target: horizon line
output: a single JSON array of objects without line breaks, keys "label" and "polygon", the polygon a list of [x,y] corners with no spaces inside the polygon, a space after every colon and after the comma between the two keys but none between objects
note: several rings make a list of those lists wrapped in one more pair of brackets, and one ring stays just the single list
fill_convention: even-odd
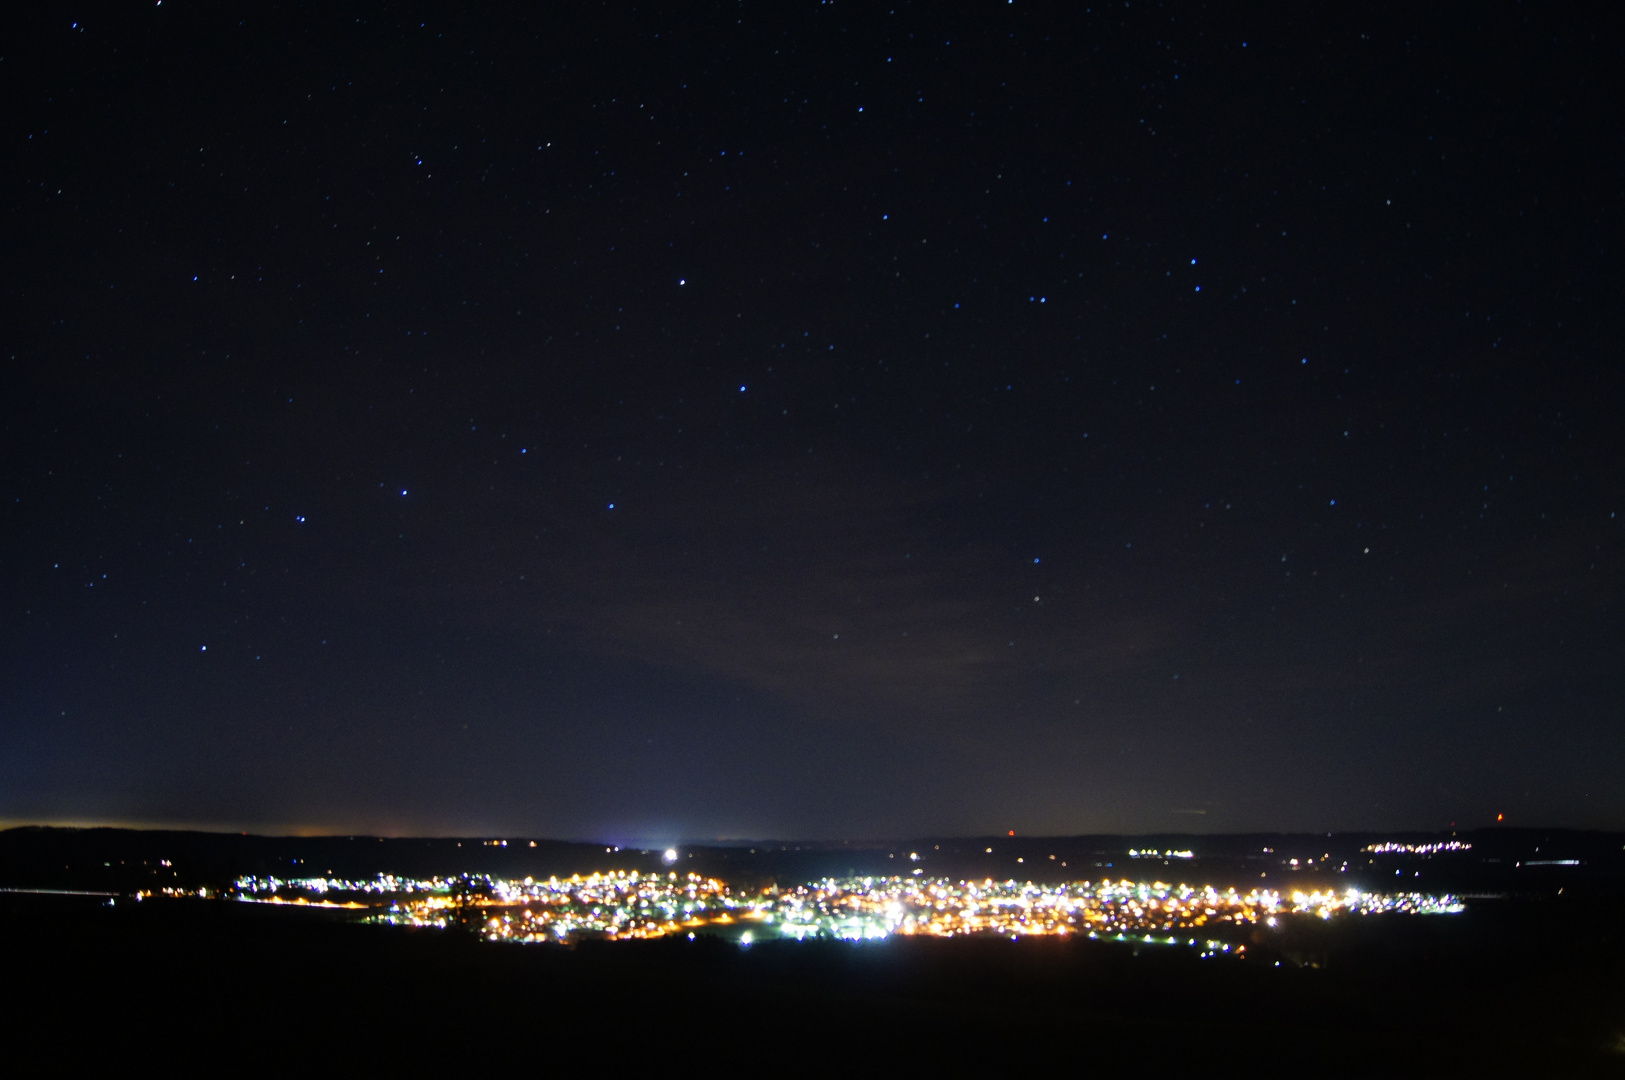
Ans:
[{"label": "horizon line", "polygon": [[53,829],[81,831],[100,829],[136,832],[185,832],[216,836],[235,836],[280,839],[361,838],[388,840],[503,840],[573,844],[654,850],[671,847],[729,847],[802,845],[880,847],[910,841],[951,839],[1048,840],[1100,837],[1125,838],[1175,836],[1209,837],[1262,836],[1436,835],[1498,830],[1548,830],[1574,832],[1625,833],[1625,829],[1546,824],[1526,825],[1494,821],[1479,825],[1437,827],[1321,829],[1262,829],[1223,831],[1166,830],[1133,832],[1015,833],[1007,829],[978,833],[923,833],[847,838],[790,838],[723,836],[714,837],[610,839],[504,833],[393,833],[337,830],[324,827],[279,825],[245,828],[209,823],[133,822],[101,819],[37,820],[0,818],[0,833],[21,829]]}]

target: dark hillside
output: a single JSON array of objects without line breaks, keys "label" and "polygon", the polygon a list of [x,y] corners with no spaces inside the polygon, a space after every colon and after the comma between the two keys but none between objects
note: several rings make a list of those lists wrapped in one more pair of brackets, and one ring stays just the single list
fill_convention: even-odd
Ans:
[{"label": "dark hillside", "polygon": [[1374,935],[1321,969],[1268,962],[1204,962],[1182,952],[1051,941],[897,941],[875,946],[779,943],[741,950],[711,939],[548,947],[478,945],[438,934],[348,925],[321,914],[208,901],[130,902],[0,894],[0,969],[9,1058],[46,1054],[63,1070],[125,1064],[155,1055],[177,1068],[433,1066],[520,1057],[542,1067],[587,1052],[628,1067],[748,1067],[758,1072],[853,1065],[1049,1065],[1080,1069],[1221,1067],[1253,1074],[1374,1075],[1617,1075],[1625,1011],[1619,934],[1593,934],[1591,947],[1573,948],[1569,912],[1495,916],[1475,926],[1500,944],[1493,949]]}]

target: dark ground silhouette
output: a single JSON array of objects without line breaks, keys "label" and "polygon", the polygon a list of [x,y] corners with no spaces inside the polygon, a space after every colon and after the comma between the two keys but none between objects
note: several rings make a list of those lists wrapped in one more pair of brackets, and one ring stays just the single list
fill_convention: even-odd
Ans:
[{"label": "dark ground silhouette", "polygon": [[1618,904],[1604,899],[1488,903],[1458,917],[1359,920],[1337,928],[1300,922],[1259,943],[1251,961],[1201,960],[1184,950],[1056,940],[897,940],[875,945],[777,942],[741,949],[710,938],[585,944],[575,947],[492,945],[449,934],[347,924],[330,913],[201,900],[127,900],[0,893],[0,1006],[10,1060],[49,1060],[57,1071],[161,1060],[180,1068],[230,1071],[352,1066],[470,1067],[517,1058],[558,1069],[588,1053],[615,1067],[745,1067],[758,1074],[946,1064],[957,1075],[972,1067],[1060,1066],[1076,1070],[1214,1068],[1254,1075],[1617,1075],[1625,1064],[1625,986]]}]

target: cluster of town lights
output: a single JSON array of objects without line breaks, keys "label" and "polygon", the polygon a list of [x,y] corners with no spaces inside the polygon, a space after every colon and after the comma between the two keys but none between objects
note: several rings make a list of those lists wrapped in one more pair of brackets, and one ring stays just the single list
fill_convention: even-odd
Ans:
[{"label": "cluster of town lights", "polygon": [[913,876],[830,878],[793,888],[746,893],[697,874],[620,872],[515,880],[479,876],[418,879],[382,875],[372,880],[239,878],[233,893],[241,900],[376,909],[375,921],[402,926],[466,928],[491,940],[570,943],[584,938],[643,939],[679,934],[717,934],[747,945],[772,938],[874,940],[900,935],[1086,936],[1092,938],[1201,947],[1205,955],[1245,951],[1236,930],[1276,925],[1282,916],[1331,918],[1384,913],[1437,914],[1464,910],[1457,898],[1405,892],[1235,890],[1122,880],[1048,885],[1016,880],[975,882]]},{"label": "cluster of town lights", "polygon": [[1365,853],[1384,854],[1411,854],[1428,855],[1447,852],[1462,852],[1471,850],[1472,843],[1453,841],[1414,844],[1395,842],[1385,842],[1368,845],[1362,849]]},{"label": "cluster of town lights", "polygon": [[955,882],[944,879],[867,878],[829,880],[794,890],[774,899],[780,934],[798,937],[877,938],[894,934],[948,936],[968,934],[1061,935],[1080,933],[1092,936],[1198,945],[1194,932],[1270,922],[1280,915],[1312,915],[1327,920],[1337,915],[1388,912],[1439,913],[1463,910],[1454,898],[1413,894],[1377,894],[1356,890],[1283,893],[1256,889],[1243,893],[1233,889],[1125,881],[1083,882],[1049,885],[1012,881]]}]

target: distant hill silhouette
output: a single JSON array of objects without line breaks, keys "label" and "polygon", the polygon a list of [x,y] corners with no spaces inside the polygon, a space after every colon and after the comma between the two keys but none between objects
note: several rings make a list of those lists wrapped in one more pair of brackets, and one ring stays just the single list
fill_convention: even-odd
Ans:
[{"label": "distant hill silhouette", "polygon": [[[26,827],[0,831],[0,887],[66,888],[120,892],[166,885],[222,887],[240,875],[366,879],[383,872],[419,877],[470,873],[517,878],[622,870],[699,872],[746,888],[768,883],[791,885],[831,876],[926,875],[965,879],[1057,881],[1131,878],[1242,887],[1399,889],[1429,892],[1502,892],[1554,895],[1559,889],[1617,894],[1625,889],[1625,834],[1571,830],[1495,828],[1447,833],[1256,834],[1044,837],[929,837],[897,842],[762,842],[679,846],[675,864],[666,863],[662,850],[529,838],[386,838],[362,836],[282,837],[185,831]],[[1366,852],[1373,843],[1396,842],[1422,846],[1452,841],[1471,844],[1470,851],[1421,854]]]}]

